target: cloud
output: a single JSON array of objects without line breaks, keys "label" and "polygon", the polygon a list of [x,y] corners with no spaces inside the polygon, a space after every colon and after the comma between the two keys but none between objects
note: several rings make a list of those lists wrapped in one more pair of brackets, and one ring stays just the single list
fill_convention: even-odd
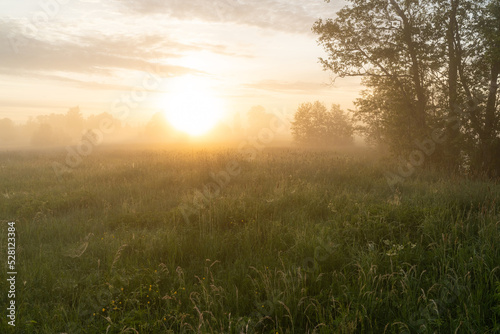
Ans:
[{"label": "cloud", "polygon": [[265,80],[255,83],[245,84],[244,87],[247,88],[265,90],[275,92],[297,93],[302,94],[308,94],[317,93],[329,87],[327,84],[321,83],[296,81],[298,82],[286,82],[274,80]]},{"label": "cloud", "polygon": [[[98,82],[90,80],[81,80],[70,77],[66,75],[37,74],[29,74],[30,78],[35,78],[60,82],[67,84],[71,84],[72,86],[84,89],[93,90],[111,90],[132,91],[138,87],[130,85],[119,84]],[[152,89],[147,89],[141,86],[141,90],[150,93],[164,93],[164,91]]]},{"label": "cloud", "polygon": [[315,1],[297,0],[216,0],[212,1],[200,0],[132,0],[128,1],[120,1],[121,6],[130,12],[146,15],[164,15],[182,20],[200,20],[204,21],[248,25],[263,28],[298,33],[309,33],[314,22],[321,14],[326,5],[319,0]]},{"label": "cloud", "polygon": [[[77,33],[60,33],[56,38],[52,36],[41,39],[28,38],[23,31],[23,26],[15,20],[3,21],[0,25],[0,70],[5,74],[18,76],[41,75],[59,72],[83,74],[88,75],[99,75],[105,77],[114,77],[120,70],[143,71],[153,70],[161,75],[167,77],[188,74],[201,74],[198,70],[183,66],[169,65],[167,61],[181,57],[188,53],[202,50],[223,55],[239,56],[227,50],[226,45],[205,43],[195,45],[182,43],[166,36],[155,33],[140,35],[131,35],[119,34],[107,35],[81,32]],[[13,48],[14,44],[18,49]]]}]

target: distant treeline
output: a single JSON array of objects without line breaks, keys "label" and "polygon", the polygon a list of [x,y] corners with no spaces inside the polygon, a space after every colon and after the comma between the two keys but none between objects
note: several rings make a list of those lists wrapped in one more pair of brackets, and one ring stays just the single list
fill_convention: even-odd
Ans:
[{"label": "distant treeline", "polygon": [[[57,146],[74,145],[91,137],[100,136],[103,143],[130,142],[154,142],[154,143],[183,141],[188,139],[187,135],[180,132],[170,125],[168,121],[161,112],[155,114],[144,125],[130,125],[106,112],[95,115],[84,117],[79,107],[69,108],[67,113],[43,115],[31,118],[22,124],[17,124],[9,118],[0,119],[0,148],[31,147],[36,147],[40,148]],[[236,114],[229,120],[222,121],[206,135],[211,140],[220,141],[237,140],[249,136],[255,135],[263,128],[269,127],[270,120],[273,118],[273,114],[268,112],[261,106],[254,106],[244,115]],[[106,128],[105,133],[100,133],[102,128]],[[284,133],[284,137],[289,137]]]},{"label": "distant treeline", "polygon": [[131,128],[123,125],[121,121],[115,118],[110,113],[103,113],[96,115],[92,115],[87,118],[83,117],[79,107],[69,109],[65,114],[57,114],[41,115],[36,117],[32,117],[26,122],[22,124],[16,124],[11,119],[7,118],[0,119],[0,146],[5,147],[25,146],[44,147],[66,145],[74,144],[86,136],[88,132],[99,128],[104,121],[113,127],[113,138],[123,137],[125,131],[130,131]]}]

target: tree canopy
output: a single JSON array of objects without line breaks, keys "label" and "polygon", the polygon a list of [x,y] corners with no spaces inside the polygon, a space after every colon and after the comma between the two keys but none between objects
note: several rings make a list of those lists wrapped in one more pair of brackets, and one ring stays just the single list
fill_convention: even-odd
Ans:
[{"label": "tree canopy", "polygon": [[294,120],[291,128],[294,139],[298,142],[304,144],[309,144],[325,146],[350,144],[353,140],[353,127],[345,113],[341,110],[339,105],[333,104],[329,112],[323,103],[317,101],[313,103],[304,103],[300,105],[294,116]]},{"label": "tree canopy", "polygon": [[395,154],[403,154],[415,149],[415,142],[421,140],[437,130],[442,131],[445,141],[429,160],[455,170],[468,161],[475,171],[499,174],[500,166],[494,159],[500,152],[500,136],[498,80],[500,69],[500,5],[499,1],[441,0],[404,1],[400,0],[347,0],[348,4],[338,12],[335,19],[317,20],[312,30],[319,35],[319,41],[329,56],[320,60],[325,69],[333,72],[340,77],[361,76],[365,89],[355,103],[357,107],[355,116],[363,124],[362,130],[371,142],[387,144]]}]

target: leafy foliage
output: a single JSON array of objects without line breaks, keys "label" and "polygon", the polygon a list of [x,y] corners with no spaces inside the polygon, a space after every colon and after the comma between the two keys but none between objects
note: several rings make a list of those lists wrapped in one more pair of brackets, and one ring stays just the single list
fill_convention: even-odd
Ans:
[{"label": "leafy foliage", "polygon": [[310,144],[327,146],[336,145],[343,145],[352,143],[353,139],[353,126],[345,113],[341,110],[339,105],[333,104],[329,112],[323,103],[317,101],[313,103],[307,103],[301,104],[295,114],[291,129],[294,139],[298,142],[305,144]]},{"label": "leafy foliage", "polygon": [[325,70],[332,71],[341,77],[361,76],[366,89],[356,102],[357,108],[355,116],[362,124],[362,131],[372,143],[388,145],[397,156],[416,149],[415,143],[438,129],[446,134],[446,141],[429,161],[436,163],[455,171],[467,164],[476,173],[500,174],[500,165],[497,160],[500,131],[500,111],[498,81],[500,74],[500,4],[496,1],[446,0],[403,1],[395,0],[349,0],[347,5],[338,12],[335,19],[317,20],[312,30],[319,35],[319,41],[329,56],[321,60]]}]

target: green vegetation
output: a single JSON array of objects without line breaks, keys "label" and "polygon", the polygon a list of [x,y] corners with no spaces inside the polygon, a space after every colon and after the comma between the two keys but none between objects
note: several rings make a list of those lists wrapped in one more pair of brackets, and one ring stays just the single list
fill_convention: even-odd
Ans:
[{"label": "green vegetation", "polygon": [[[386,0],[346,0],[346,5],[336,13],[333,19],[318,19],[312,28],[328,56],[321,59],[324,69],[333,72],[336,77],[359,77],[366,88],[354,102],[356,106],[353,116],[360,121],[357,129],[371,142],[387,146],[396,154],[407,154],[415,149],[415,142],[437,131],[446,136],[443,149],[425,162],[455,172],[467,165],[474,173],[500,177],[500,110],[498,82],[500,75],[500,2],[496,0],[432,0],[410,1]],[[338,6],[338,2],[332,0],[332,6]]]},{"label": "green vegetation", "polygon": [[[168,148],[132,149],[100,148],[59,182],[52,168],[53,161],[65,161],[64,152],[0,152],[0,210],[3,219],[17,221],[17,308],[16,333],[410,333],[494,333],[500,331],[500,192],[498,183],[419,170],[392,192],[383,173],[393,168],[366,151],[344,152],[267,148],[252,161],[245,161],[232,149],[177,150]],[[238,161],[242,171],[208,205],[186,223],[179,209],[181,201],[189,202],[194,191],[211,180],[210,173],[217,173],[233,160]],[[1,305],[5,312],[8,284],[4,278],[0,281]],[[2,253],[6,254],[7,224],[4,220],[0,236]],[[11,333],[2,314],[1,333]],[[2,278],[7,270],[2,264]]]},{"label": "green vegetation", "polygon": [[350,120],[338,104],[333,104],[329,111],[323,103],[317,101],[314,103],[304,103],[300,105],[294,116],[294,120],[291,125],[291,129],[292,135],[295,141],[301,144],[326,147],[352,144],[353,140],[354,128]]}]

